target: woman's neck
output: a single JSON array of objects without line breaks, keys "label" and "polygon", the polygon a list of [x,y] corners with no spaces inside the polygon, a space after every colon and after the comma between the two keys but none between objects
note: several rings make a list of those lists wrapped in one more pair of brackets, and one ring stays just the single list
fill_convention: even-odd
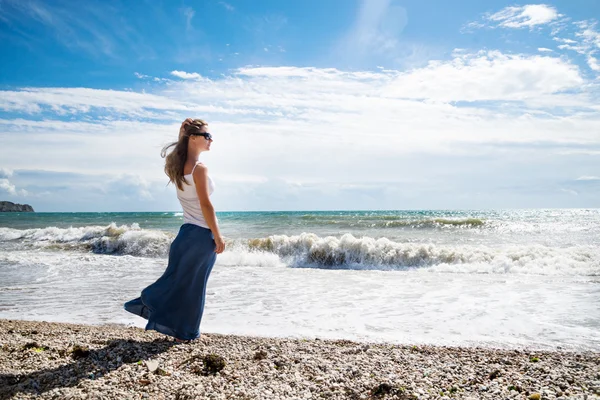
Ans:
[{"label": "woman's neck", "polygon": [[201,153],[200,151],[188,151],[187,160],[190,160],[196,162],[198,161]]}]

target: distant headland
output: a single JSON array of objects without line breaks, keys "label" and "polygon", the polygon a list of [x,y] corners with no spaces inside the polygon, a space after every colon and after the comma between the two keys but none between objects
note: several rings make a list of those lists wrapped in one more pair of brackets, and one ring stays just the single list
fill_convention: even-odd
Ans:
[{"label": "distant headland", "polygon": [[7,201],[0,201],[0,212],[34,212],[33,207],[27,204],[17,204]]}]

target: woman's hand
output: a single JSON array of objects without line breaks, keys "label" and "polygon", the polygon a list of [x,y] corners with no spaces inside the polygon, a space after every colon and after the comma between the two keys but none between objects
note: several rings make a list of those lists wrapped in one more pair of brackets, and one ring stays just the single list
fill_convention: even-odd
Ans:
[{"label": "woman's hand", "polygon": [[188,124],[192,124],[193,123],[193,119],[192,118],[188,118],[182,122],[179,133],[179,140],[185,133],[185,128]]},{"label": "woman's hand", "polygon": [[221,236],[216,236],[214,239],[216,246],[215,252],[218,254],[220,254],[224,251],[225,247],[225,243],[223,237]]}]

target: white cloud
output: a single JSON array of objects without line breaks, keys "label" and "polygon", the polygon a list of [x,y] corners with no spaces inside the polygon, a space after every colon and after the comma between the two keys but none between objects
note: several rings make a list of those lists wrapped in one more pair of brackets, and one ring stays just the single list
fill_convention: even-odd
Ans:
[{"label": "white cloud", "polygon": [[554,7],[542,4],[536,4],[538,5],[512,6],[507,7],[497,12],[487,16],[487,20],[498,23],[498,26],[509,28],[521,28],[526,27],[533,28],[534,26],[547,24],[557,19],[561,16]]},{"label": "white cloud", "polygon": [[16,186],[7,179],[0,179],[0,192],[4,192],[10,195],[15,196],[21,196],[23,197],[28,196],[29,193],[25,190],[21,189],[17,190]]},{"label": "white cloud", "polygon": [[[597,107],[598,86],[588,82],[568,59],[543,55],[507,55],[496,51],[476,53],[457,51],[451,60],[430,62],[426,67],[407,70],[345,71],[333,68],[265,67],[244,67],[216,79],[183,79],[157,84],[151,93],[75,88],[33,88],[0,92],[0,99],[10,103],[20,118],[0,119],[0,157],[5,168],[68,171],[94,176],[100,199],[127,198],[160,208],[172,197],[171,187],[166,188],[159,148],[175,138],[180,121],[189,116],[208,119],[216,140],[210,153],[202,155],[217,183],[215,202],[222,209],[247,209],[302,208],[313,203],[312,208],[356,206],[355,200],[346,200],[349,190],[370,192],[363,200],[371,207],[434,206],[437,192],[462,190],[462,199],[472,187],[491,192],[498,184],[510,185],[516,178],[527,188],[526,179],[570,180],[590,157],[573,149],[599,150],[600,111]],[[45,157],[31,160],[21,143],[34,137]],[[533,162],[546,163],[550,158],[555,163],[523,174]],[[9,183],[28,190],[41,184],[13,180]],[[63,111],[76,113],[84,121],[61,120]],[[31,119],[24,113],[38,107],[42,116]],[[411,187],[411,204],[401,188]],[[590,194],[579,188],[582,201]],[[183,76],[196,76],[194,72],[178,72]],[[145,118],[154,114],[161,115],[150,121]],[[277,195],[269,195],[269,190],[281,190]],[[104,112],[110,112],[108,117],[96,117]],[[104,204],[119,205],[112,199]]]},{"label": "white cloud", "polygon": [[109,195],[118,196],[130,200],[137,200],[144,201],[150,200],[154,199],[150,191],[149,183],[142,177],[136,174],[126,173],[117,176],[110,180],[108,180],[102,190]]},{"label": "white cloud", "polygon": [[600,33],[596,29],[597,22],[585,21],[580,21],[575,24],[580,28],[580,31],[576,33],[576,36],[582,40],[586,46],[591,48],[600,49]]},{"label": "white cloud", "polygon": [[84,114],[93,111],[100,111],[117,113],[121,116],[157,119],[173,119],[174,115],[167,112],[171,111],[181,113],[211,113],[215,112],[230,113],[246,113],[247,111],[228,108],[222,108],[204,103],[188,103],[178,100],[177,96],[169,97],[163,95],[126,91],[93,89],[87,88],[25,88],[17,91],[0,91],[0,110],[8,111],[23,112],[31,114],[45,112],[52,112],[60,115],[71,114]]},{"label": "white cloud", "polygon": [[200,80],[205,79],[198,73],[188,73],[184,71],[183,71],[173,70],[175,71],[171,71],[171,75],[178,77],[182,79],[187,79]]},{"label": "white cloud", "polygon": [[507,55],[494,51],[482,53],[461,55],[448,62],[431,61],[427,67],[401,74],[390,83],[385,93],[397,97],[420,98],[441,101],[521,100],[528,101],[546,95],[568,90],[578,90],[584,82],[576,65],[557,57],[539,56]]},{"label": "white cloud", "polygon": [[5,168],[0,168],[0,178],[9,178],[13,175],[13,171],[9,169]]},{"label": "white cloud", "polygon": [[596,176],[584,175],[586,176],[581,176],[576,179],[578,181],[593,181],[600,180],[600,177]]},{"label": "white cloud", "polygon": [[16,187],[7,179],[0,179],[0,190],[1,190],[11,195],[16,195]]},{"label": "white cloud", "polygon": [[553,40],[563,43],[557,47],[562,50],[570,50],[586,56],[587,63],[590,69],[596,72],[600,72],[600,65],[597,58],[595,56],[600,50],[600,33],[596,29],[597,21],[578,21],[573,24],[577,27],[578,31],[576,31],[574,36],[576,40],[568,38],[554,37]]},{"label": "white cloud", "polygon": [[589,67],[593,70],[597,72],[600,72],[600,65],[597,58],[590,56],[587,59]]},{"label": "white cloud", "polygon": [[537,51],[544,52],[553,52],[553,50],[548,48],[544,48],[542,47],[537,49],[539,50]]},{"label": "white cloud", "polygon": [[575,44],[578,42],[576,41],[571,39],[565,38],[553,37],[553,40],[567,44]]}]

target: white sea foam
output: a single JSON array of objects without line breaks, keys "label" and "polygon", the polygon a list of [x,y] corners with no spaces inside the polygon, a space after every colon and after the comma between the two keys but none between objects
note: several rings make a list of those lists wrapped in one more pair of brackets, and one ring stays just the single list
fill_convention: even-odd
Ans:
[{"label": "white sea foam", "polygon": [[589,246],[575,246],[564,248],[549,247],[541,245],[514,245],[498,247],[492,247],[481,245],[444,245],[409,243],[397,243],[385,238],[376,239],[368,237],[357,238],[349,234],[344,235],[340,238],[332,237],[320,237],[311,233],[294,236],[277,235],[262,239],[253,240],[248,243],[251,248],[272,252],[280,256],[293,266],[306,267],[312,266],[329,268],[398,270],[418,268],[438,272],[475,273],[519,273],[553,275],[600,275],[600,254],[597,247]]},{"label": "white sea foam", "polygon": [[[458,273],[511,273],[524,274],[600,276],[600,252],[597,246],[581,245],[562,247],[551,247],[539,244],[528,244],[491,246],[480,244],[447,244],[396,242],[386,238],[358,237],[348,234],[337,237],[331,236],[321,237],[313,233],[305,233],[298,235],[275,235],[263,238],[227,240],[227,251],[219,257],[219,263],[230,266],[255,266],[264,267],[287,266],[309,268],[372,270],[427,270],[431,272]],[[52,227],[40,229],[18,230],[0,227],[0,245],[12,244],[14,249],[47,249],[85,251],[101,254],[128,255],[165,258],[168,254],[169,246],[175,236],[162,230],[142,229],[136,224],[118,226],[114,223],[107,226],[91,226],[80,228],[60,228]]]},{"label": "white sea foam", "polygon": [[[301,336],[417,344],[422,343],[453,345],[529,346],[547,348],[600,349],[600,341],[597,334],[600,323],[597,307],[600,291],[598,278],[566,276],[448,274],[432,273],[422,270],[392,272],[281,268],[276,265],[261,265],[261,256],[273,260],[274,254],[255,253],[256,258],[239,258],[240,262],[256,262],[257,265],[233,266],[240,253],[220,255],[208,283],[206,305],[201,327],[204,332],[247,334],[270,336]],[[123,322],[144,326],[145,320],[124,312],[122,303],[138,296],[141,290],[160,276],[166,267],[166,259],[128,256],[117,257],[92,253],[32,251],[0,252],[0,280],[4,289],[0,292],[0,318],[10,318],[92,323]]]},{"label": "white sea foam", "polygon": [[7,228],[0,228],[0,242],[14,242],[13,246],[17,248],[48,248],[62,250],[89,250],[95,253],[160,257],[167,255],[169,246],[174,236],[166,231],[142,229],[136,224],[117,226],[114,222],[106,226],[92,226],[63,228],[51,227],[36,229],[19,230]]},{"label": "white sea foam", "polygon": [[260,251],[248,251],[238,247],[237,249],[229,250],[218,256],[217,261],[217,265],[228,266],[232,267],[239,266],[268,267],[285,267],[285,264],[278,255],[271,253]]}]

